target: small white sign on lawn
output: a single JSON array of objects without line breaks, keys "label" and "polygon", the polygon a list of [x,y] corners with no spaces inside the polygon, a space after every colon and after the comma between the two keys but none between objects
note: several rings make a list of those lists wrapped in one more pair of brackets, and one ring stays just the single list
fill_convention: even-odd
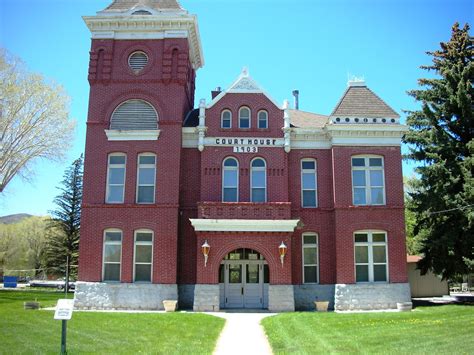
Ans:
[{"label": "small white sign on lawn", "polygon": [[72,316],[74,305],[74,299],[59,299],[56,308],[54,316],[55,321],[56,320],[70,320]]}]

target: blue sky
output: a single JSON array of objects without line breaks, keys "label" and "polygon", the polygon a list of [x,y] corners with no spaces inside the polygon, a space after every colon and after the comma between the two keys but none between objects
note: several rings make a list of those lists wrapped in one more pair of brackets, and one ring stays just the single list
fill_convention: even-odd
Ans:
[{"label": "blue sky", "polygon": [[[196,98],[210,99],[210,90],[218,86],[227,87],[239,74],[243,66],[249,67],[250,74],[278,102],[291,98],[291,90],[300,89],[300,109],[325,114],[331,112],[345,89],[348,75],[363,76],[369,87],[404,117],[402,110],[418,108],[418,104],[405,92],[417,87],[417,79],[428,75],[418,67],[431,62],[425,51],[439,48],[439,42],[449,40],[451,26],[455,21],[473,24],[474,2],[465,0],[324,0],[182,0],[180,5],[198,16],[205,61],[205,66],[198,71]],[[74,145],[64,163],[36,162],[33,183],[26,183],[17,177],[9,184],[0,198],[0,216],[20,212],[41,215],[54,208],[52,202],[65,169],[84,149],[89,88],[87,78],[90,43],[90,34],[80,16],[92,15],[106,7],[112,0],[0,0],[0,45],[24,60],[31,71],[38,72],[64,86],[71,98],[70,114],[77,122]],[[404,175],[411,175],[412,165],[404,162]]]}]

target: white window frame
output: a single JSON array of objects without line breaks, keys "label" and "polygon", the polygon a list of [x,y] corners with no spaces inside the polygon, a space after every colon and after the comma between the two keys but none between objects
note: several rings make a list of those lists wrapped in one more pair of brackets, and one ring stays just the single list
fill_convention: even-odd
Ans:
[{"label": "white window frame", "polygon": [[[232,112],[230,110],[226,109],[224,109],[221,113],[221,129],[231,129],[232,127]],[[230,116],[229,120],[230,122],[230,123],[229,127],[224,127],[223,123],[224,121],[224,114],[228,112]]]},{"label": "white window frame", "polygon": [[[239,160],[234,157],[230,156],[225,158],[224,159],[222,163],[222,184],[221,182],[222,188],[221,193],[222,195],[222,199],[221,197],[222,202],[239,202]],[[231,170],[236,172],[237,180],[236,187],[235,185],[236,191],[236,201],[224,201],[224,191],[226,187],[225,184],[225,170]],[[225,166],[225,162],[230,159],[234,159],[237,163],[237,167],[227,167]],[[226,186],[229,188],[235,188],[232,186]]]},{"label": "white window frame", "polygon": [[[388,247],[387,232],[382,230],[360,230],[353,233],[354,249],[354,279],[356,283],[389,283],[389,262]],[[384,246],[386,259],[385,263],[373,263],[373,246]],[[368,249],[368,263],[356,263],[356,246],[366,246]],[[374,265],[386,265],[386,281],[374,281]],[[357,265],[368,265],[368,271],[369,281],[361,281],[357,282]],[[367,234],[367,242],[355,242],[355,234]],[[373,234],[385,234],[385,242],[373,242]]]},{"label": "white window frame", "polygon": [[[268,112],[265,110],[259,110],[257,114],[257,128],[260,129],[268,129]],[[260,115],[262,113],[266,114],[265,115],[265,126],[267,127],[260,127],[260,120],[261,122]]]},{"label": "white window frame", "polygon": [[[318,206],[318,191],[317,187],[318,183],[317,174],[317,163],[316,159],[312,158],[304,158],[300,160],[300,167],[301,175],[300,173],[301,189],[301,207],[304,208],[317,208]],[[314,190],[312,189],[304,189],[303,186],[303,176],[305,173],[307,174],[311,173],[315,175],[315,183]],[[304,203],[304,191],[314,191],[315,195],[315,206],[305,206]],[[314,169],[303,169],[303,162],[314,162]]]},{"label": "white window frame", "polygon": [[[253,159],[252,158],[250,165],[250,186],[251,202],[255,202],[253,200],[253,188],[254,190],[253,181],[253,172],[256,171],[263,171],[264,173],[264,183],[265,181],[264,188],[264,201],[258,203],[266,203],[267,201],[267,185],[268,187],[267,180],[267,165],[266,160],[261,157],[257,157]],[[256,160],[262,160],[264,163],[264,167],[253,167],[253,162]],[[257,189],[261,189],[262,188],[256,187]]]},{"label": "white window frame", "polygon": [[[106,203],[109,204],[120,204],[124,203],[125,197],[126,174],[127,156],[125,153],[109,153],[107,159],[107,165],[106,198]],[[110,188],[111,186],[109,182],[110,178],[110,171],[111,167],[110,160],[112,156],[121,156],[125,157],[125,163],[123,164],[113,164],[114,169],[115,168],[122,168],[123,166],[124,172],[124,179],[123,184],[113,184],[113,186],[122,186],[122,201],[118,201],[110,202],[109,200]]]},{"label": "white window frame", "polygon": [[[121,276],[122,268],[123,246],[123,231],[119,229],[113,228],[109,228],[104,230],[103,235],[103,240],[102,265],[102,281],[105,282],[121,282],[122,277]],[[118,264],[120,265],[119,270],[119,280],[105,280],[105,263],[106,265],[105,256],[105,250],[107,245],[120,245],[120,262],[107,262],[107,264]],[[122,234],[121,235],[121,241],[119,242],[106,242],[106,236],[107,232],[118,233]]]},{"label": "white window frame", "polygon": [[[358,206],[382,206],[386,205],[385,176],[385,170],[384,157],[380,155],[351,155],[351,171],[352,193],[352,201],[353,205]],[[365,190],[366,204],[355,204],[355,190],[353,172],[355,171],[365,171]],[[382,171],[382,178],[383,186],[372,186],[370,183],[370,171]],[[382,188],[383,198],[382,204],[372,203],[372,199],[371,188]],[[382,167],[370,167],[370,158],[380,158],[382,163]],[[364,159],[364,167],[357,166],[353,166],[353,160],[355,158]]]},{"label": "white window frame", "polygon": [[[303,283],[306,284],[319,284],[319,276],[320,272],[319,261],[319,236],[317,233],[311,232],[305,232],[303,233],[302,234],[302,256],[301,261],[302,259],[302,275]],[[304,256],[304,252],[305,248],[316,248],[316,264],[305,264]],[[317,281],[315,282],[306,282],[305,279],[305,266],[308,267],[316,267],[317,272],[316,273],[316,277]],[[311,243],[305,244],[304,241],[304,237],[307,236],[315,236],[316,238],[316,242],[315,244]]]},{"label": "white window frame", "polygon": [[[157,158],[156,154],[152,153],[140,153],[137,157],[137,166],[136,187],[136,203],[139,204],[154,204],[155,202],[156,188],[156,172]],[[149,184],[144,184],[140,185],[139,182],[140,168],[150,168],[152,167],[154,168],[154,172],[153,185]],[[139,193],[139,188],[140,186],[149,187],[149,186],[153,186],[153,201],[151,202],[140,202],[138,201]],[[143,156],[152,156],[156,159],[154,164],[140,164],[140,157],[142,157]]]},{"label": "white window frame", "polygon": [[[134,243],[133,266],[133,282],[142,283],[152,283],[153,279],[153,268],[154,246],[154,233],[152,230],[146,229],[139,229],[134,232]],[[136,264],[137,266],[136,257],[136,246],[138,245],[151,245],[152,250],[151,251],[151,262],[149,263],[145,263],[141,262],[138,264],[145,265],[150,265],[150,281],[135,281],[136,277]],[[136,238],[138,233],[147,233],[151,234],[152,238],[151,242],[142,242],[144,241],[137,242]]]},{"label": "white window frame", "polygon": [[[247,129],[251,128],[251,110],[250,108],[246,106],[243,106],[239,108],[238,114],[239,128],[242,129]],[[241,127],[241,112],[243,109],[247,109],[249,113],[248,119],[249,121],[249,126],[247,127]]]}]

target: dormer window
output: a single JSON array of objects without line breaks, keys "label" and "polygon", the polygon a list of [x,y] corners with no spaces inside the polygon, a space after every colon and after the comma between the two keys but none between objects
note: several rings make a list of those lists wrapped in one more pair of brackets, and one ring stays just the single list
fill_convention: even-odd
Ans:
[{"label": "dormer window", "polygon": [[136,74],[140,72],[144,69],[148,62],[148,57],[145,52],[140,51],[136,51],[130,55],[128,62],[130,67],[133,71]]},{"label": "dormer window", "polygon": [[144,10],[139,10],[134,12],[133,11],[132,15],[152,15],[152,13],[148,11]]},{"label": "dormer window", "polygon": [[239,128],[250,128],[250,109],[246,107],[242,107],[239,111]]}]

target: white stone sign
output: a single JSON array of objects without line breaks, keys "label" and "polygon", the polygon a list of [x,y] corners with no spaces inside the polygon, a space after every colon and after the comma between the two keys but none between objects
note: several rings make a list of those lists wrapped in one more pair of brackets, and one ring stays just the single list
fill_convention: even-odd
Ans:
[{"label": "white stone sign", "polygon": [[236,153],[257,153],[258,151],[258,147],[256,146],[234,146],[233,148],[233,152]]},{"label": "white stone sign", "polygon": [[74,299],[59,299],[56,308],[54,316],[55,321],[56,320],[70,320],[72,316],[74,305]]}]

